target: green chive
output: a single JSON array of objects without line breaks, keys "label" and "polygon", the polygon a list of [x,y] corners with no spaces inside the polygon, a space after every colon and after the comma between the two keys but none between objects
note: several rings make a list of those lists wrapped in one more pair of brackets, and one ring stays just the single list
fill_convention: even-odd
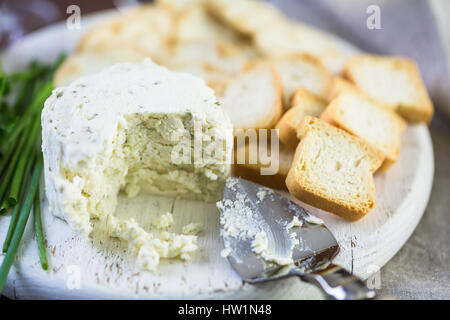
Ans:
[{"label": "green chive", "polygon": [[0,151],[1,154],[5,154],[7,152],[6,148],[11,148],[24,129],[28,126],[31,119],[35,116],[38,111],[42,110],[45,101],[51,93],[53,89],[52,83],[47,83],[38,87],[40,88],[36,90],[36,97],[31,105],[22,116],[21,121],[18,122],[13,131],[8,137],[5,144]]},{"label": "green chive", "polygon": [[3,97],[5,93],[6,89],[6,80],[7,82],[6,76],[3,71],[3,69],[1,61],[0,62],[0,105],[1,105]]},{"label": "green chive", "polygon": [[23,206],[20,211],[19,218],[17,224],[16,229],[12,238],[10,246],[5,256],[0,269],[0,292],[2,292],[5,283],[10,269],[13,263],[19,247],[20,241],[23,235],[30,213],[31,209],[40,180],[43,164],[42,158],[40,156],[38,160],[34,167],[30,184]]},{"label": "green chive", "polygon": [[3,156],[0,161],[0,175],[3,175],[6,171],[7,166],[8,168],[8,164],[10,164],[10,160],[14,153],[14,149],[10,149],[8,153]]},{"label": "green chive", "polygon": [[0,215],[5,212],[6,212],[9,207],[8,203],[6,204],[4,209],[3,205],[8,202],[5,202],[6,198],[6,195],[8,186],[11,182],[10,180],[16,167],[17,162],[22,151],[27,137],[28,136],[24,135],[20,138],[20,141],[16,151],[13,156],[10,163],[9,164],[4,175],[2,175],[2,180],[0,186],[0,199],[2,199],[2,204],[2,208],[0,208]]},{"label": "green chive", "polygon": [[40,204],[40,193],[38,189],[35,196],[35,200],[33,208],[34,220],[34,225],[35,233],[37,244],[41,266],[43,270],[48,270],[48,262],[46,252],[44,235],[42,227],[41,215]]},{"label": "green chive", "polygon": [[[45,101],[53,90],[52,79],[56,69],[66,56],[61,54],[55,64],[51,65],[42,64],[37,61],[31,62],[26,70],[6,75],[0,65],[0,201],[0,213],[6,212],[10,205],[14,207],[7,235],[2,248],[6,254],[0,268],[0,293],[3,288],[9,271],[13,263],[30,214],[31,208],[34,204],[34,226],[41,265],[45,271],[48,267],[48,262],[44,244],[39,197],[39,182],[43,165],[42,154],[34,149],[40,139],[40,115]],[[14,91],[14,96],[9,94]],[[32,171],[31,180],[29,177]]]},{"label": "green chive", "polygon": [[19,215],[20,210],[23,204],[23,200],[25,196],[25,192],[27,188],[28,182],[28,178],[30,174],[33,165],[36,159],[35,155],[27,164],[25,170],[24,178],[21,185],[20,189],[19,202],[15,206],[11,218],[9,225],[7,234],[2,249],[3,253],[6,253],[8,249],[10,243],[16,226]]},{"label": "green chive", "polygon": [[[25,165],[29,161],[30,155],[34,151],[36,147],[37,141],[39,137],[40,121],[39,117],[37,117],[34,122],[29,134],[27,142],[24,148],[17,165],[15,169],[14,175],[12,181],[10,192],[7,200],[10,205],[15,205],[18,200],[19,191],[24,174]],[[0,212],[1,214],[1,207]]]}]

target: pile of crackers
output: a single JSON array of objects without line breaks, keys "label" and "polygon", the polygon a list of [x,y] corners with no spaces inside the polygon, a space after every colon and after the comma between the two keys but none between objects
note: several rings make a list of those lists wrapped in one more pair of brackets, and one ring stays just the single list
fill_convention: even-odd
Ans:
[{"label": "pile of crackers", "polygon": [[[352,221],[360,219],[375,206],[375,190],[373,176],[376,172],[389,170],[396,162],[400,155],[402,135],[408,123],[428,123],[433,115],[433,106],[415,62],[405,57],[384,56],[359,53],[332,36],[311,27],[289,19],[276,8],[264,1],[252,0],[158,0],[153,3],[132,8],[92,28],[80,39],[75,52],[63,64],[56,73],[54,81],[56,86],[64,86],[80,76],[96,72],[110,65],[123,62],[138,62],[148,57],[174,71],[187,72],[203,78],[212,89],[233,123],[236,132],[264,129],[275,129],[280,143],[278,152],[270,159],[277,162],[278,170],[275,175],[262,175],[261,168],[273,165],[259,161],[234,165],[234,174],[274,188],[288,189],[292,194],[302,201]],[[248,142],[235,148],[247,153],[251,150],[258,150],[258,140]]]}]

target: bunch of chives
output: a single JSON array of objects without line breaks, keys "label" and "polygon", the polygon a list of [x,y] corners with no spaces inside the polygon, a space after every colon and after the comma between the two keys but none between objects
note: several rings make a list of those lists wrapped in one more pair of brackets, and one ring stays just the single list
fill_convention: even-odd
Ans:
[{"label": "bunch of chives", "polygon": [[41,126],[40,121],[42,109],[45,101],[53,89],[52,80],[54,71],[65,56],[60,56],[54,65],[43,64],[33,61],[25,71],[6,75],[0,63],[0,216],[11,211],[11,218],[7,234],[3,244],[2,250],[5,256],[0,267],[0,292],[2,291],[8,274],[16,256],[32,207],[34,216],[34,227],[41,266],[46,271],[48,267],[41,217],[39,184],[43,165],[42,154],[40,150],[41,138]]}]

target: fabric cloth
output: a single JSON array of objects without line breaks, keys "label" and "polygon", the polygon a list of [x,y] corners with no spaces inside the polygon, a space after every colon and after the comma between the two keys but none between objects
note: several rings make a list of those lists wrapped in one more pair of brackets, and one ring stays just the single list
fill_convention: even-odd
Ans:
[{"label": "fabric cloth", "polygon": [[[350,42],[364,51],[382,54],[409,56],[417,61],[423,78],[431,95],[436,107],[440,109],[450,118],[450,78],[446,52],[440,36],[438,26],[429,1],[423,0],[270,0],[271,3],[279,7],[290,17],[299,21],[312,25],[336,35]],[[372,13],[367,13],[367,7],[375,5],[380,8],[381,29],[368,29],[367,20]]]}]

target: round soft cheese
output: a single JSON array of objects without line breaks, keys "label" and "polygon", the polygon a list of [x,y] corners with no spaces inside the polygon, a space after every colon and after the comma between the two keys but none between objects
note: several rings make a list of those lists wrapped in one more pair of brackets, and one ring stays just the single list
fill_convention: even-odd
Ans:
[{"label": "round soft cheese", "polygon": [[[218,103],[212,90],[200,79],[188,74],[172,72],[147,60],[137,64],[118,64],[95,74],[80,78],[65,87],[57,88],[47,100],[42,115],[42,148],[44,156],[46,193],[53,214],[63,218],[75,229],[87,235],[91,232],[91,219],[111,215],[115,210],[118,192],[123,190],[132,196],[143,190],[156,194],[179,195],[189,198],[211,200],[218,196],[229,173],[229,162],[232,150],[232,124]],[[173,161],[172,153],[178,148],[202,155],[207,150],[215,150],[214,154],[204,155],[198,159],[193,155],[184,155],[186,162]],[[202,149],[198,153],[194,146]]]}]

